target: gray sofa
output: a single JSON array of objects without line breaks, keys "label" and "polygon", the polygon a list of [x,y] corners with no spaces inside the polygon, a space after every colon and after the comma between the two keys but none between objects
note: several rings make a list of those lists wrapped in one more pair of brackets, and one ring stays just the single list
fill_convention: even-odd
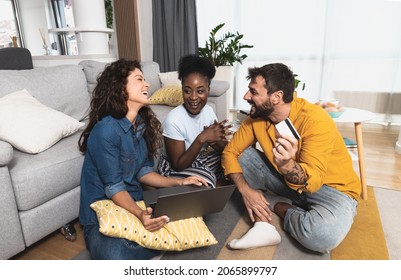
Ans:
[{"label": "gray sofa", "polygon": [[[0,140],[0,259],[8,259],[70,222],[78,218],[80,186],[80,177],[83,160],[83,155],[79,152],[77,143],[83,127],[78,132],[61,140],[47,150],[37,154],[30,154],[22,152],[14,148],[7,142]],[[87,116],[90,99],[90,93],[96,85],[96,77],[105,68],[105,63],[89,60],[85,60],[76,65],[65,65],[35,68],[31,70],[0,70],[0,98],[12,92],[26,88],[34,97],[47,106],[62,112],[78,120],[85,122]],[[219,81],[213,81],[208,102],[215,109],[219,120],[225,119],[228,115],[226,90],[230,87],[227,82]],[[151,84],[150,95],[161,87],[159,76],[159,65],[154,62],[143,62],[143,72],[146,79]],[[159,119],[163,121],[166,115],[173,107],[165,105],[151,105]]]}]

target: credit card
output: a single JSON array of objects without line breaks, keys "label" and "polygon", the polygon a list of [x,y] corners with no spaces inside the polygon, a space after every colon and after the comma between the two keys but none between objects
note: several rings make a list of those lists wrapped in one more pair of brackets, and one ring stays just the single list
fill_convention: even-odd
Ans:
[{"label": "credit card", "polygon": [[296,130],[294,126],[289,118],[287,118],[279,123],[275,126],[277,130],[280,134],[282,136],[286,135],[288,136],[292,135],[293,136],[298,140],[301,138],[299,134]]}]

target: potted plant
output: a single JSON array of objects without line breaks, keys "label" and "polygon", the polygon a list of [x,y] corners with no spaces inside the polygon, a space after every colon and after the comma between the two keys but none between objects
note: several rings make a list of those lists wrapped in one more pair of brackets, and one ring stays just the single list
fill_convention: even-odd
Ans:
[{"label": "potted plant", "polygon": [[295,82],[295,91],[298,87],[298,86],[302,84],[301,90],[304,90],[305,88],[305,83],[298,79],[297,78],[298,75],[296,74],[294,74]]},{"label": "potted plant", "polygon": [[206,43],[204,47],[199,47],[197,52],[200,56],[210,58],[216,67],[221,66],[233,66],[235,62],[241,63],[248,56],[245,54],[241,54],[242,50],[248,48],[253,48],[253,45],[242,44],[241,41],[243,38],[243,34],[227,32],[221,37],[217,39],[216,34],[226,23],[221,23],[211,30],[209,39]]},{"label": "potted plant", "polygon": [[217,35],[218,31],[226,24],[222,22],[211,30],[209,38],[204,47],[199,47],[197,51],[198,55],[205,57],[210,59],[216,67],[216,74],[214,78],[216,80],[221,80],[229,82],[230,86],[229,90],[227,91],[228,99],[228,103],[227,105],[229,109],[233,107],[234,101],[233,95],[234,79],[234,67],[236,62],[242,63],[242,61],[248,56],[242,53],[243,49],[253,48],[253,45],[242,44],[243,34],[228,32],[218,38]]}]

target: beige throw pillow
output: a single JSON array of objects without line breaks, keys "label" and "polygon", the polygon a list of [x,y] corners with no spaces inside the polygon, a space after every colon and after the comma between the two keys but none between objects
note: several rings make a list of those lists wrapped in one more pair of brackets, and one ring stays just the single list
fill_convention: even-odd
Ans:
[{"label": "beige throw pillow", "polygon": [[34,154],[39,153],[49,148],[63,138],[74,133],[85,124],[63,113],[46,106],[41,103],[36,99],[25,89],[11,93],[0,98],[0,139],[11,144],[15,148],[23,152]]}]

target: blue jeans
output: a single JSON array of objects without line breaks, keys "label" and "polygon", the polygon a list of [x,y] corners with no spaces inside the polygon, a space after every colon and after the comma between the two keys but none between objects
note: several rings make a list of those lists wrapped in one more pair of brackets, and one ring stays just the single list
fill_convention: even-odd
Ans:
[{"label": "blue jeans", "polygon": [[93,260],[143,260],[150,259],[160,254],[162,251],[148,249],[143,247],[132,241],[125,239],[121,238],[117,238],[106,236],[99,232],[99,225],[89,225],[84,227],[84,236],[87,248]]},{"label": "blue jeans", "polygon": [[[249,148],[240,156],[239,161],[242,168],[245,179],[252,188],[264,191],[270,190],[276,194],[291,199],[295,207],[288,209],[284,218],[283,225],[285,230],[294,238],[305,247],[311,250],[323,253],[327,253],[334,248],[338,246],[345,237],[349,231],[356,213],[357,201],[345,194],[324,184],[316,193],[310,193],[304,192],[301,194],[287,186],[281,174],[272,166],[263,153],[253,148]],[[267,193],[266,198],[269,199]]]}]

